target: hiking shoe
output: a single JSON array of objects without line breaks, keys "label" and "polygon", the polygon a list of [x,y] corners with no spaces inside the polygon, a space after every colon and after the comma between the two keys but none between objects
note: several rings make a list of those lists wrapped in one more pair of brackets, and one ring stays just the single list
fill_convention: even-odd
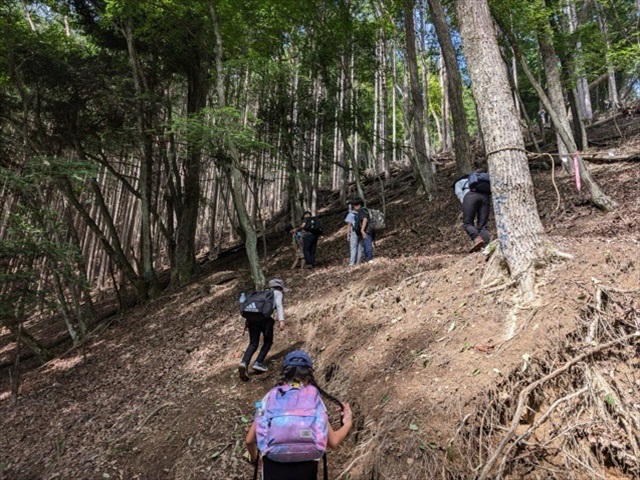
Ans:
[{"label": "hiking shoe", "polygon": [[474,240],[473,245],[470,250],[470,252],[476,252],[480,250],[485,244],[483,238],[479,236]]},{"label": "hiking shoe", "polygon": [[242,381],[249,381],[249,378],[247,370],[247,365],[245,362],[241,362],[238,366],[238,372],[239,376]]},{"label": "hiking shoe", "polygon": [[260,362],[257,361],[253,363],[252,368],[254,370],[260,372],[264,372],[268,371],[268,370],[267,366]]}]

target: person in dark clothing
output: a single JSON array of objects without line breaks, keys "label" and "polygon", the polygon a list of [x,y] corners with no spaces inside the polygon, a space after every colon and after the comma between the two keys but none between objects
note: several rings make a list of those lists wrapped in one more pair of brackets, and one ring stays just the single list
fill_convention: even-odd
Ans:
[{"label": "person in dark clothing", "polygon": [[[261,335],[263,336],[263,345],[255,361],[252,366],[252,369],[258,372],[266,372],[268,369],[265,363],[266,357],[272,345],[275,321],[272,315],[267,316],[269,317],[247,320],[246,325],[250,337],[249,344],[238,367],[238,372],[242,381],[249,381],[247,370],[252,357],[258,349]],[[288,291],[281,279],[271,279],[267,286],[274,291],[274,306],[277,313],[280,330],[284,329],[283,292]]]},{"label": "person in dark clothing", "polygon": [[[457,180],[453,185],[455,193],[462,204],[463,216],[463,226],[473,243],[470,251],[474,252],[479,250],[489,243],[490,239],[490,235],[487,228],[487,224],[490,212],[490,199],[489,186],[480,189],[476,188],[470,188],[469,179],[469,175],[464,175]],[[475,173],[484,173],[481,169]]]},{"label": "person in dark clothing", "polygon": [[303,215],[302,222],[303,222],[297,230],[305,232],[303,238],[303,251],[306,268],[310,269],[314,267],[316,262],[316,250],[319,237],[318,232],[309,228],[309,223],[308,219],[313,218],[311,212],[307,211]]},{"label": "person in dark clothing", "polygon": [[364,250],[364,261],[369,262],[373,260],[373,252],[374,232],[370,224],[370,216],[368,211],[364,206],[364,201],[358,198],[352,201],[351,203],[357,215],[356,226],[356,233],[357,233]]}]

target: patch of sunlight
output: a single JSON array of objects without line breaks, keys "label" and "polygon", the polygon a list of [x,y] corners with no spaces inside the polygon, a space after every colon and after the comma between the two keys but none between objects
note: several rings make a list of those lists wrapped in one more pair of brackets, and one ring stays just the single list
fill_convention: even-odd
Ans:
[{"label": "patch of sunlight", "polygon": [[49,365],[48,371],[57,372],[69,370],[73,368],[77,365],[83,361],[82,355],[76,355],[78,356],[67,358],[61,359],[57,359],[51,362]]}]

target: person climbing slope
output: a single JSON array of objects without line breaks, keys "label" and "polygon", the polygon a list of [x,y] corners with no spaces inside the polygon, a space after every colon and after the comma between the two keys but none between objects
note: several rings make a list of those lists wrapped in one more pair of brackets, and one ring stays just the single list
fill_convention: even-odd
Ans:
[{"label": "person climbing slope", "polygon": [[249,344],[238,367],[239,376],[244,381],[250,380],[247,371],[252,357],[258,348],[261,334],[263,338],[263,345],[251,369],[260,372],[266,372],[268,368],[264,362],[273,342],[273,333],[275,322],[272,311],[276,310],[280,329],[284,329],[283,293],[289,290],[281,279],[271,279],[266,290],[249,295],[241,307],[242,314],[246,319],[245,324],[250,336]]},{"label": "person climbing slope", "polygon": [[[324,479],[328,479],[327,467],[325,454],[327,447],[336,448],[346,437],[352,426],[352,413],[348,404],[343,403],[323,390],[316,384],[313,374],[313,363],[308,353],[296,349],[285,356],[281,378],[277,385],[267,393],[261,402],[256,403],[256,412],[254,420],[246,437],[246,444],[250,459],[255,466],[254,479],[269,480],[317,480],[318,460],[324,457]],[[342,411],[342,426],[335,432],[329,421],[327,410],[320,396],[320,394],[339,405]]]},{"label": "person climbing slope", "polygon": [[[490,197],[491,195],[489,174],[481,169],[479,169],[457,179],[452,186],[455,193],[462,205],[463,217],[463,226],[473,243],[470,251],[474,253],[490,242],[490,234],[486,227],[489,218],[490,210]],[[477,217],[477,227],[475,222]]]},{"label": "person climbing slope", "polygon": [[364,250],[357,231],[357,213],[353,208],[351,200],[348,204],[348,213],[344,220],[347,231],[347,241],[349,244],[350,249],[349,266],[353,266],[361,262],[364,257]]},{"label": "person climbing slope", "polygon": [[296,230],[305,232],[303,239],[303,251],[306,264],[306,268],[311,269],[316,265],[316,250],[319,237],[323,234],[323,228],[322,221],[317,216],[313,216],[310,211],[305,211],[302,220],[302,224]]},{"label": "person climbing slope", "polygon": [[358,235],[359,241],[364,251],[364,261],[369,262],[373,260],[373,253],[374,232],[370,224],[370,220],[371,218],[368,209],[364,207],[364,200],[358,198],[351,201],[356,214],[356,218],[355,229]]}]

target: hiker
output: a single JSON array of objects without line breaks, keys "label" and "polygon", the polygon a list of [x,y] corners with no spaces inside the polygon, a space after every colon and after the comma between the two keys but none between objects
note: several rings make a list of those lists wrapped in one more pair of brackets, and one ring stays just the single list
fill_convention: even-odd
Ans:
[{"label": "hiker", "polygon": [[[246,437],[246,444],[250,459],[256,468],[254,478],[258,478],[257,473],[261,470],[261,480],[317,480],[318,460],[324,458],[324,479],[328,478],[325,452],[327,447],[336,448],[344,439],[352,427],[352,413],[348,404],[342,402],[327,393],[317,385],[313,376],[313,363],[308,353],[296,349],[285,356],[281,378],[276,386],[267,393],[261,402],[256,403],[256,412],[254,421]],[[334,431],[329,421],[327,409],[319,395],[321,395],[339,405],[342,410],[341,427]]]},{"label": "hiker", "polygon": [[347,226],[347,242],[349,243],[350,251],[349,266],[352,266],[361,262],[364,256],[363,244],[358,240],[360,239],[356,230],[357,214],[352,205],[351,200],[348,204],[348,213],[344,220]]},{"label": "hiker", "polygon": [[[487,226],[490,210],[490,194],[491,196],[489,174],[481,168],[475,171],[461,177],[454,182],[453,187],[455,193],[462,205],[463,217],[463,227],[473,242],[469,252],[476,252],[490,242],[490,235]],[[477,227],[474,223],[477,217]]]},{"label": "hiker", "polygon": [[301,268],[305,268],[305,259],[303,251],[303,245],[305,232],[294,229],[292,225],[288,224],[285,228],[285,232],[290,234],[292,237],[292,245],[294,249],[294,260],[291,269],[297,268],[299,263]]},{"label": "hiker", "polygon": [[369,262],[373,260],[373,252],[374,232],[370,224],[370,218],[369,211],[364,206],[364,200],[358,198],[351,201],[356,214],[356,220],[355,229],[359,239],[359,243],[362,247],[364,251],[364,261]]},{"label": "hiker", "polygon": [[[242,309],[249,309],[250,313],[242,312],[246,319],[245,326],[249,331],[249,344],[238,367],[238,372],[241,380],[248,382],[249,378],[247,370],[252,357],[258,348],[261,333],[263,337],[263,345],[255,361],[252,366],[253,370],[259,372],[266,372],[268,369],[265,364],[265,360],[273,342],[273,333],[275,321],[272,316],[274,308],[277,312],[279,328],[284,330],[283,292],[290,291],[285,286],[281,279],[271,279],[268,283],[268,288],[262,292],[257,292],[257,294],[267,298],[267,305],[266,309],[269,313],[261,312],[259,308],[255,309],[255,313],[251,313],[250,307],[252,302],[252,294],[247,299]],[[253,301],[254,304],[259,301]]]},{"label": "hiker", "polygon": [[316,249],[319,237],[323,232],[322,222],[317,216],[313,216],[310,211],[305,211],[302,220],[302,224],[295,230],[299,232],[304,231],[303,242],[303,252],[306,265],[306,268],[310,269],[314,268],[316,261]]}]

